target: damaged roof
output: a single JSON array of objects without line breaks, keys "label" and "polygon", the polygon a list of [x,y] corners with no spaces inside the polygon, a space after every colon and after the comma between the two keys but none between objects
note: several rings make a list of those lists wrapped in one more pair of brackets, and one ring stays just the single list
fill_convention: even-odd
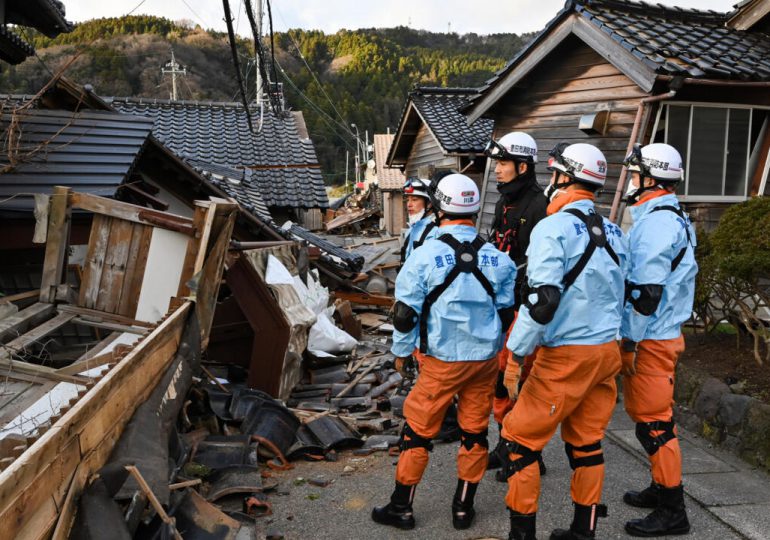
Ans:
[{"label": "damaged roof", "polygon": [[117,188],[131,172],[151,132],[152,122],[146,118],[107,112],[84,111],[75,113],[68,111],[28,109],[21,112],[8,113],[0,116],[0,127],[3,131],[14,130],[18,137],[4,137],[0,151],[0,199],[22,194],[3,204],[3,210],[29,210],[32,206],[31,193],[50,193],[55,185],[66,185],[83,192],[111,197]]},{"label": "damaged roof", "polygon": [[199,160],[187,159],[188,163],[192,166],[213,184],[238,201],[240,205],[253,214],[258,216],[267,222],[273,221],[268,208],[261,196],[259,188],[254,184],[253,171],[245,169],[235,169],[228,167],[204,162]]},{"label": "damaged roof", "polygon": [[425,124],[445,154],[481,154],[492,135],[493,120],[482,119],[469,126],[466,117],[461,111],[469,104],[470,98],[479,93],[477,88],[416,87],[408,96],[407,102],[399,124],[399,128],[388,155],[388,164],[406,163],[420,125]]},{"label": "damaged roof", "polygon": [[[685,77],[753,81],[770,81],[770,35],[766,33],[744,31],[728,26],[728,21],[733,14],[666,6],[644,2],[622,0],[567,0],[565,6],[523,50],[485,83],[478,94],[472,97],[468,115],[472,121],[492,106],[486,98],[522,65],[522,69],[538,47],[543,46],[554,36],[559,43],[573,32],[585,41],[627,75],[630,69],[638,72],[636,77],[628,75],[648,92],[657,75],[681,76]],[[572,22],[572,26],[567,28],[562,25]]]},{"label": "damaged roof", "polygon": [[[313,143],[306,135],[301,112],[293,112],[284,118],[278,118],[269,108],[264,111],[262,127],[258,133],[250,133],[245,110],[241,104],[225,102],[198,102],[125,98],[106,98],[108,104],[123,113],[153,118],[153,135],[184,159],[224,166],[233,169],[251,168],[253,183],[267,207],[328,208],[328,199]],[[253,115],[256,123],[260,115],[256,110]]]}]

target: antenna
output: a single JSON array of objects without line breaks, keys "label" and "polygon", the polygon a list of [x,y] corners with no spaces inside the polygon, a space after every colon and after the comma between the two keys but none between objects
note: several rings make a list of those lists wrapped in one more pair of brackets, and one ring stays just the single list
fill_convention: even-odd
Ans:
[{"label": "antenna", "polygon": [[171,60],[164,65],[161,69],[162,74],[171,74],[172,78],[172,92],[169,99],[178,100],[177,85],[177,75],[187,75],[186,68],[177,63],[175,59],[173,48],[171,50]]}]

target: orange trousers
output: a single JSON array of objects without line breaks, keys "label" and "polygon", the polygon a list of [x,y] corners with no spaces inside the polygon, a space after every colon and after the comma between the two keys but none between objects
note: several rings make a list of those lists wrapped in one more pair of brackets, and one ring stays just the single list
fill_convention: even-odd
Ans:
[{"label": "orange trousers", "polygon": [[[493,401],[493,413],[495,421],[501,425],[505,416],[514,406],[514,401],[510,399],[508,392],[503,383],[504,374],[509,361],[512,359],[512,352],[506,347],[504,347],[496,357],[498,361],[498,374],[495,389],[495,393]],[[537,353],[534,353],[525,357],[520,380],[520,384],[524,384],[531,370]]]},{"label": "orange trousers", "polygon": [[[621,367],[620,354],[616,341],[598,345],[571,345],[539,349],[532,369],[511,412],[504,418],[502,437],[536,452],[542,451],[561,423],[561,437],[565,443],[577,448],[571,451],[573,458],[579,459],[603,454],[600,447],[582,451],[578,448],[594,445],[602,440],[616,403],[617,392],[615,378]],[[537,512],[540,489],[540,476],[538,462],[534,461],[508,478],[508,491],[505,501],[508,508],[524,514]],[[574,468],[571,480],[571,494],[574,502],[586,506],[600,503],[604,476],[603,462],[588,466],[578,466]],[[508,458],[515,461],[523,454],[511,453]]]},{"label": "orange trousers", "polygon": [[[673,422],[673,409],[674,377],[677,360],[684,350],[684,337],[680,337],[668,340],[644,340],[638,344],[635,375],[623,377],[624,406],[629,417],[638,424],[658,421]],[[678,440],[675,435],[650,456],[652,478],[654,482],[665,487],[678,487],[681,483],[681,452]],[[663,431],[650,431],[653,437],[660,435]]]},{"label": "orange trousers", "polygon": [[[456,394],[458,397],[458,422],[462,431],[473,434],[485,433],[488,427],[497,370],[497,360],[445,362],[428,355],[419,355],[420,373],[404,404],[404,414],[407,424],[419,436],[430,440],[438,434],[447,409]],[[401,451],[396,471],[396,481],[405,485],[415,485],[419,483],[429,461],[429,454],[426,448],[418,447]],[[487,467],[488,449],[475,443],[470,450],[461,444],[458,454],[457,467],[459,479],[475,483],[480,481]]]}]

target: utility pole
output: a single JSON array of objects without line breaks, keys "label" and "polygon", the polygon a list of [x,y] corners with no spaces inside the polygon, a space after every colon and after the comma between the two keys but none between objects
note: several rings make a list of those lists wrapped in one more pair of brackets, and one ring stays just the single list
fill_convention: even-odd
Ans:
[{"label": "utility pole", "polygon": [[178,100],[177,85],[177,75],[182,75],[186,76],[186,69],[176,62],[173,49],[172,47],[171,52],[171,60],[164,65],[161,69],[163,74],[171,74],[172,78],[172,92],[170,96],[172,100]]},{"label": "utility pole", "polygon": [[349,180],[348,179],[349,159],[349,150],[346,150],[346,158],[345,179],[345,193],[349,192],[348,191]]},{"label": "utility pole", "polygon": [[[262,0],[255,0],[254,5],[255,6],[254,13],[256,24],[257,35],[255,36],[255,40],[259,40],[260,44],[255,44],[255,51],[259,50],[261,43],[262,27],[263,9]],[[256,81],[256,95],[255,99],[258,104],[263,102],[264,87],[263,89],[264,82],[262,79],[260,61],[260,57],[258,53],[255,53]]]}]

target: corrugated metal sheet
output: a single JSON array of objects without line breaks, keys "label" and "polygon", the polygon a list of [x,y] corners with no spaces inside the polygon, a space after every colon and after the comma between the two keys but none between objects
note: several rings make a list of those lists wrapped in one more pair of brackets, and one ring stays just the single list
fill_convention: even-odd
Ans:
[{"label": "corrugated metal sheet", "polygon": [[116,189],[130,173],[151,132],[152,119],[106,112],[79,112],[39,110],[27,110],[16,114],[3,114],[0,118],[0,127],[4,133],[0,149],[0,201],[19,194],[23,194],[0,204],[0,210],[28,210],[32,208],[32,193],[50,193],[54,185],[66,185],[80,191],[106,196],[113,196]]}]

